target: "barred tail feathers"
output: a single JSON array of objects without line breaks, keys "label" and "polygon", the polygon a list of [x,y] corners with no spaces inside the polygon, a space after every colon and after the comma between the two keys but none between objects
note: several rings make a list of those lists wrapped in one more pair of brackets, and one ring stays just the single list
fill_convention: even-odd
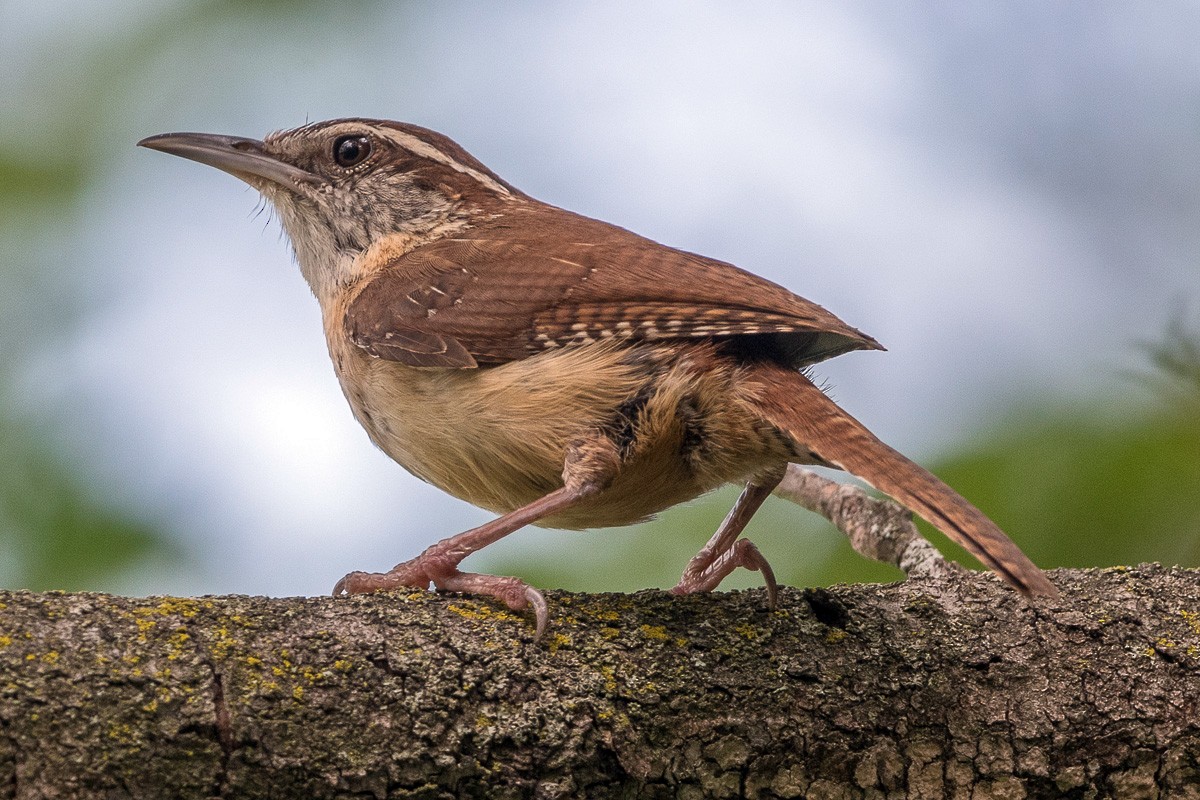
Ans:
[{"label": "barred tail feathers", "polygon": [[1042,572],[995,523],[941,480],[878,439],[858,421],[840,408],[804,375],[781,365],[765,364],[755,366],[749,380],[755,385],[758,411],[766,420],[793,439],[801,450],[807,449],[819,462],[835,467],[859,477],[916,513],[975,556],[1025,596],[1057,597],[1058,591]]}]

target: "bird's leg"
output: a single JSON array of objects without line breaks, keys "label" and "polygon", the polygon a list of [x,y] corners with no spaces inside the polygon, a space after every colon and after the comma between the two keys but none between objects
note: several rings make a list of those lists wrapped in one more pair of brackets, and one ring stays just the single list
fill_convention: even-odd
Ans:
[{"label": "bird's leg", "polygon": [[757,476],[748,482],[735,504],[707,544],[688,564],[676,586],[670,592],[677,595],[711,591],[738,566],[762,572],[768,595],[769,608],[776,609],[777,587],[773,571],[756,546],[748,540],[738,538],[752,517],[782,478],[784,473],[782,469]]},{"label": "bird's leg", "polygon": [[576,440],[569,446],[563,469],[564,486],[531,503],[478,527],[447,538],[431,546],[415,558],[397,565],[386,573],[351,572],[338,581],[333,591],[334,596],[372,592],[402,587],[427,589],[431,583],[440,590],[485,595],[501,600],[514,611],[521,611],[533,606],[536,616],[536,640],[544,633],[548,619],[548,610],[544,595],[518,578],[461,572],[457,567],[464,558],[528,524],[566,509],[606,488],[619,468],[619,455],[615,444],[603,434],[595,433]]}]

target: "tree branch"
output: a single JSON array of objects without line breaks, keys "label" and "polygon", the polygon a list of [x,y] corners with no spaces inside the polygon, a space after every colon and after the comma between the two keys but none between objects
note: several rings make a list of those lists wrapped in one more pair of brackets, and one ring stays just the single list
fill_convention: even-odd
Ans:
[{"label": "tree branch", "polygon": [[829,479],[796,464],[789,464],[783,479],[773,493],[824,517],[847,536],[852,548],[864,557],[899,568],[909,577],[924,578],[950,578],[950,573],[961,574],[961,570],[954,562],[946,561],[941,554],[920,532],[913,521],[913,513],[889,498],[873,496],[858,486]]},{"label": "tree branch", "polygon": [[545,643],[532,647],[530,622],[482,601],[421,593],[331,598],[274,599],[239,597],[133,599],[91,594],[0,593],[0,798],[333,797],[675,797],[978,798],[1195,796],[1200,776],[1200,571],[1148,567],[1054,573],[1064,597],[1052,607],[1032,609],[990,575],[781,592],[779,612],[767,612],[762,592],[694,596],[550,594],[553,621]]}]

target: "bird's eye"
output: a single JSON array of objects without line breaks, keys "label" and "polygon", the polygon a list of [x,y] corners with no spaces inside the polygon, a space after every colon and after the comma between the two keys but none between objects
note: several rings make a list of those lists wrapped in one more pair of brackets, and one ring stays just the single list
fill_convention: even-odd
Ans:
[{"label": "bird's eye", "polygon": [[353,167],[366,159],[372,150],[370,140],[367,136],[359,134],[353,134],[339,137],[333,142],[333,156],[336,163],[342,167]]}]

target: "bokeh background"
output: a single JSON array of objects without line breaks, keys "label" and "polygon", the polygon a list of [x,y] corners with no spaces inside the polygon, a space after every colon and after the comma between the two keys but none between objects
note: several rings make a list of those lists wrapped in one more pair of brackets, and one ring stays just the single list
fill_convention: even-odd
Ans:
[{"label": "bokeh background", "polygon": [[[929,465],[983,507],[1044,566],[1108,565],[1149,560],[1200,566],[1200,31],[1200,6],[1193,2],[698,3],[369,3],[89,0],[0,2],[0,586],[150,593],[322,594],[349,569],[385,569],[442,536],[481,522],[488,516],[419,482],[373,449],[346,409],[325,354],[317,310],[278,230],[253,193],[226,174],[132,146],[147,134],[186,129],[252,135],[334,116],[388,116],[440,129],[531,195],[742,266],[784,284],[879,338],[891,352],[848,354],[819,369],[838,400],[889,442]],[[584,533],[524,530],[467,563],[551,586],[593,590],[669,586],[733,501],[726,491],[632,529]],[[749,530],[786,582],[803,585],[899,577],[857,557],[826,523],[773,499]]]}]

